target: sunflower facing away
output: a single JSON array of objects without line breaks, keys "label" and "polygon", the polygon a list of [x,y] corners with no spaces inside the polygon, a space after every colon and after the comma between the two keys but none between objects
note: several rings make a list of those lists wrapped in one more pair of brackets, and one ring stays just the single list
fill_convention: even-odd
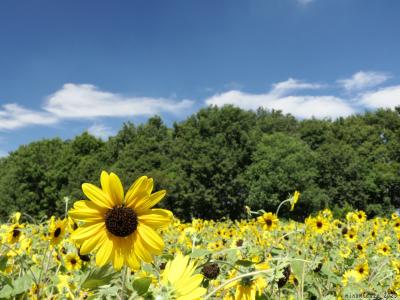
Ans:
[{"label": "sunflower facing away", "polygon": [[111,261],[115,269],[119,270],[125,264],[134,269],[138,269],[141,261],[152,262],[153,256],[161,254],[164,247],[161,237],[154,230],[167,224],[172,220],[172,212],[162,209],[152,209],[166,194],[165,190],[152,193],[153,187],[153,179],[143,176],[136,180],[125,194],[120,180],[116,174],[103,171],[101,175],[101,189],[92,184],[86,183],[82,185],[83,192],[92,201],[84,200],[75,202],[73,209],[69,211],[69,216],[78,221],[85,223],[73,232],[72,237],[80,246],[80,253],[84,255],[96,249],[96,264],[101,267]]}]

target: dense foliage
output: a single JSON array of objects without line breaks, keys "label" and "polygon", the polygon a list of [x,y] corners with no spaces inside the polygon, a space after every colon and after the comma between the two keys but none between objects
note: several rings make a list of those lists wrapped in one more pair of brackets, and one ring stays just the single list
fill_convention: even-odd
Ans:
[{"label": "dense foliage", "polygon": [[365,210],[369,216],[385,213],[400,205],[400,107],[393,110],[384,110],[333,120],[296,120],[292,115],[284,115],[278,111],[269,112],[261,109],[256,112],[246,111],[230,106],[221,108],[208,107],[169,128],[157,117],[150,118],[147,123],[137,126],[131,123],[126,123],[117,135],[104,142],[86,133],[66,141],[59,139],[43,140],[22,146],[0,161],[0,218],[4,219],[13,211],[21,210],[38,218],[64,212],[63,197],[68,196],[74,201],[82,198],[81,182],[97,182],[102,169],[119,173],[125,185],[140,175],[145,174],[154,178],[158,188],[167,189],[168,195],[163,204],[181,218],[187,221],[193,217],[210,218],[238,218],[244,215],[243,206],[247,205],[254,209],[272,210],[281,201],[298,189],[302,194],[298,208],[290,215],[300,219],[313,212],[330,206],[337,215],[355,208]]}]

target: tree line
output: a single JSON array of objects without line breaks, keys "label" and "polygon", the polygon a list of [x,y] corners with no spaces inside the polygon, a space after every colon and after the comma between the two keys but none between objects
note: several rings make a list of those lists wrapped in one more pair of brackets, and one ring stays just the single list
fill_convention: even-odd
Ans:
[{"label": "tree line", "polygon": [[145,124],[137,125],[127,122],[115,136],[103,141],[85,132],[71,140],[47,139],[21,146],[0,161],[0,217],[4,222],[12,211],[21,211],[37,218],[53,215],[63,215],[65,208],[64,196],[68,196],[73,201],[84,199],[81,189],[81,183],[89,182],[99,185],[99,177],[102,170],[112,171],[118,174],[126,188],[141,174],[155,178],[156,189],[167,189],[167,198],[159,204],[173,211],[175,215],[184,220],[201,217],[207,219],[230,218],[234,219],[244,217],[244,206],[248,205],[254,210],[274,211],[279,203],[297,190],[301,192],[301,197],[294,211],[281,210],[281,216],[302,219],[315,211],[329,207],[338,215],[353,209],[362,209],[370,216],[385,214],[400,206],[400,106],[393,110],[384,109],[334,120],[327,119],[323,120],[316,119],[298,120],[289,114],[261,109],[255,112],[243,110],[232,106],[216,107],[211,106],[202,109],[183,121],[174,123],[169,129],[158,116],[150,118]]}]

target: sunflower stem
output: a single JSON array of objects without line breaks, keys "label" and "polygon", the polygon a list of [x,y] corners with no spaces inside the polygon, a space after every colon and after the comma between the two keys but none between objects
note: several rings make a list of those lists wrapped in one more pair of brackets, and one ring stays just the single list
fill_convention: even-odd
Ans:
[{"label": "sunflower stem", "polygon": [[126,283],[127,277],[128,267],[124,265],[124,266],[121,273],[122,284],[121,287],[121,300],[124,300],[125,298],[125,293]]},{"label": "sunflower stem", "polygon": [[276,211],[275,215],[278,217],[278,214],[282,205],[287,202],[290,202],[290,199],[288,199],[283,201],[279,204],[279,205]]}]

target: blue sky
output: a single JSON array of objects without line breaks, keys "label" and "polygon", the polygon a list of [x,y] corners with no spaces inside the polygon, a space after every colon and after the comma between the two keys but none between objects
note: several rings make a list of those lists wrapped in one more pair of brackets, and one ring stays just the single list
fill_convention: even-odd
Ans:
[{"label": "blue sky", "polygon": [[183,119],[200,108],[210,104],[216,105],[233,104],[246,109],[255,109],[260,106],[282,110],[299,118],[335,118],[378,108],[400,106],[400,17],[400,0],[258,0],[254,1],[216,0],[191,1],[187,0],[96,1],[4,0],[0,2],[0,156],[36,139],[56,137],[70,138],[86,130],[103,138],[116,133],[124,121],[139,123],[156,114],[161,115],[168,124]]}]

